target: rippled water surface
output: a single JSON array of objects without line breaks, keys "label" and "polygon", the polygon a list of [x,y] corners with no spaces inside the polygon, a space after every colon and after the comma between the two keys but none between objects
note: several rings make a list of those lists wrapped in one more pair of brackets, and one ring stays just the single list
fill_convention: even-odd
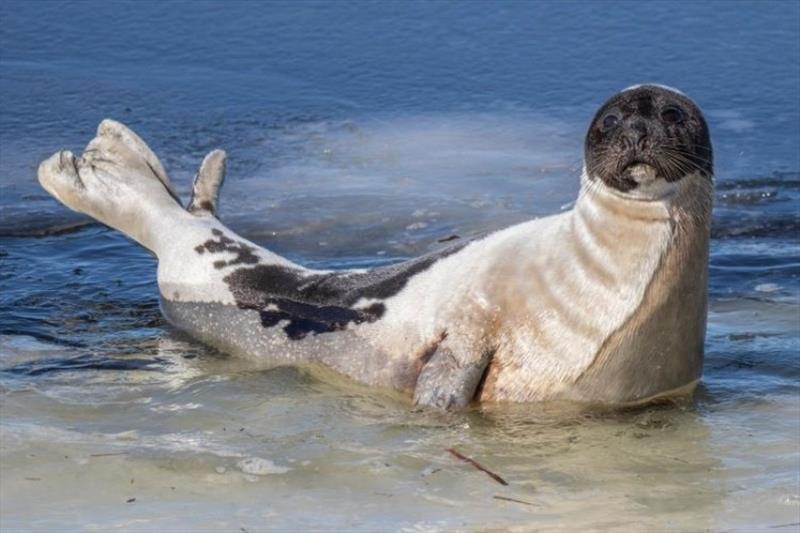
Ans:
[{"label": "rippled water surface", "polygon": [[[800,155],[800,8],[796,2],[718,3],[330,3],[26,2],[6,0],[0,4],[0,524],[3,530],[417,530],[555,529],[797,531],[800,523]],[[229,152],[228,180],[223,195],[222,220],[247,237],[313,267],[371,266],[417,255],[455,234],[466,236],[569,208],[576,194],[584,129],[596,107],[618,89],[644,80],[676,85],[698,101],[709,119],[716,154],[717,188],[711,261],[709,326],[704,380],[693,400],[620,412],[581,411],[565,405],[488,405],[453,415],[414,409],[406,399],[309,368],[262,369],[205,348],[171,329],[159,315],[153,258],[122,236],[61,207],[35,184],[36,164],[58,148],[80,150],[106,115],[126,122],[151,142],[183,194],[204,152],[221,146]],[[446,451],[452,447],[505,479],[503,484]]]}]

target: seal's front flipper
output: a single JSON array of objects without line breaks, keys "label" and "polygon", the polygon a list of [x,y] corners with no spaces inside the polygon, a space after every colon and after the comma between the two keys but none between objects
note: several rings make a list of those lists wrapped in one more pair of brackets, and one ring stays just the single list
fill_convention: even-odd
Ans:
[{"label": "seal's front flipper", "polygon": [[439,346],[421,370],[416,385],[414,395],[414,403],[418,405],[425,405],[442,409],[456,409],[465,407],[475,396],[479,385],[491,358],[491,352],[484,352],[468,358],[460,357],[445,342]]},{"label": "seal's front flipper", "polygon": [[222,150],[215,150],[206,155],[194,180],[191,200],[187,208],[190,213],[199,216],[216,216],[219,191],[224,180],[225,174],[226,153]]}]

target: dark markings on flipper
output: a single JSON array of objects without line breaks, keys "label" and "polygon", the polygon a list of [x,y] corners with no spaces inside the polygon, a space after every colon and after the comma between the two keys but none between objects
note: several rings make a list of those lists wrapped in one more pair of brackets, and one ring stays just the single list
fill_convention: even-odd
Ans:
[{"label": "dark markings on flipper", "polygon": [[310,334],[326,333],[344,329],[351,323],[356,324],[378,320],[385,312],[384,304],[377,302],[366,308],[356,309],[351,307],[362,298],[384,300],[398,293],[412,277],[429,268],[433,263],[462,249],[469,241],[460,242],[412,260],[359,273],[345,271],[306,275],[300,270],[277,265],[259,264],[254,248],[227,236],[218,228],[211,231],[217,239],[210,239],[194,248],[198,254],[228,252],[236,254],[236,258],[229,261],[214,261],[214,267],[219,269],[233,265],[250,264],[255,266],[238,268],[223,279],[228,285],[239,308],[259,311],[263,327],[272,327],[283,321],[289,321],[284,330],[291,339],[301,339]]}]

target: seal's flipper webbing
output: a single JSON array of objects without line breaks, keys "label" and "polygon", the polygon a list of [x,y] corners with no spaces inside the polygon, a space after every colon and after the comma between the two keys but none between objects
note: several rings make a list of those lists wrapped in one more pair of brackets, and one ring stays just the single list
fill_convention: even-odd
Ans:
[{"label": "seal's flipper webbing", "polygon": [[423,367],[418,377],[414,393],[414,403],[418,405],[425,405],[442,409],[454,409],[463,408],[473,400],[486,370],[491,359],[491,352],[475,353],[473,357],[463,358],[454,353],[453,349],[447,346],[446,342],[440,345]]},{"label": "seal's flipper webbing", "polygon": [[108,140],[107,145],[113,150],[117,147],[124,146],[140,157],[152,173],[164,186],[172,197],[180,204],[180,198],[173,187],[164,167],[158,158],[149,147],[137,134],[120,122],[108,118],[101,121],[97,129],[97,136],[87,147],[87,151],[91,149],[97,141]]},{"label": "seal's flipper webbing", "polygon": [[187,209],[190,213],[200,216],[207,215],[216,216],[219,190],[224,180],[225,172],[226,153],[222,150],[215,150],[206,155],[194,180],[191,199]]}]

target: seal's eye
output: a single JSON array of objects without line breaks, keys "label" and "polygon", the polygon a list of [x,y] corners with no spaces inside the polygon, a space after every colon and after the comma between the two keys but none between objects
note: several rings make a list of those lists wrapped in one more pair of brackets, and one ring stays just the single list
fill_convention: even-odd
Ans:
[{"label": "seal's eye", "polygon": [[607,115],[603,118],[601,124],[603,132],[609,130],[619,123],[619,117],[612,113]]},{"label": "seal's eye", "polygon": [[666,106],[661,112],[661,118],[663,122],[670,124],[676,124],[682,122],[684,119],[684,114],[681,109],[675,106]]}]

